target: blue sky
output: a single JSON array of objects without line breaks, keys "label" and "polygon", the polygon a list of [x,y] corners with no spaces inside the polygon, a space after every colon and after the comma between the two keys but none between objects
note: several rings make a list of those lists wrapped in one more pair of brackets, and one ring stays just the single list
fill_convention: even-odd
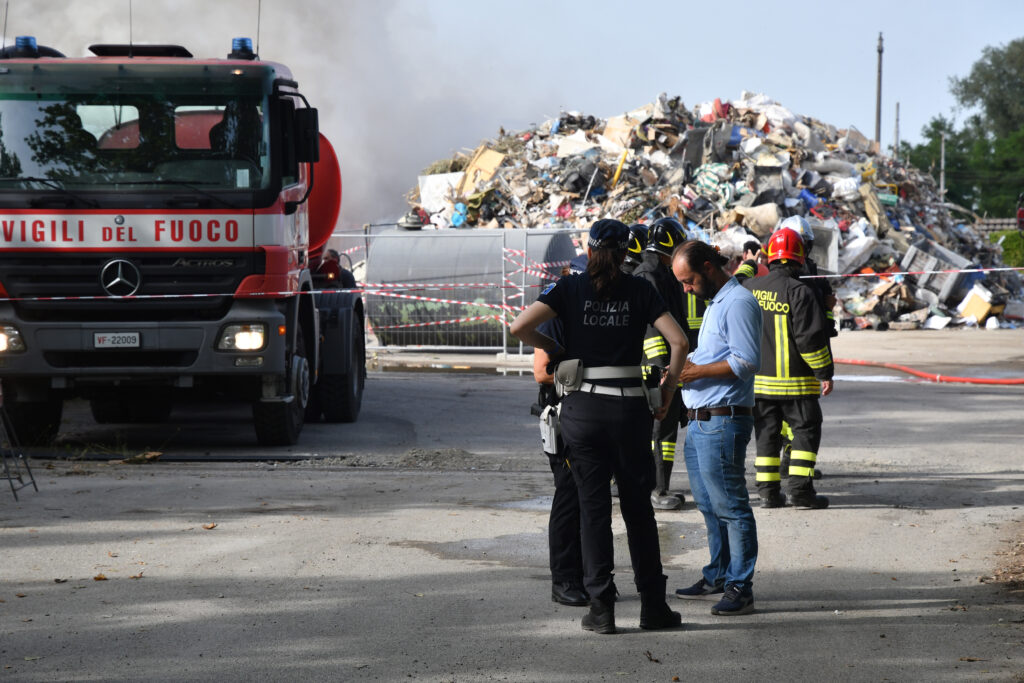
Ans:
[{"label": "blue sky", "polygon": [[[595,0],[262,0],[262,14],[257,23],[258,0],[134,0],[131,33],[135,42],[179,42],[198,56],[225,56],[233,36],[259,36],[261,57],[289,64],[311,103],[320,109],[321,127],[340,151],[345,187],[341,221],[350,226],[398,216],[407,205],[402,198],[424,166],[494,136],[501,126],[513,131],[573,109],[605,118],[647,104],[661,92],[681,96],[688,108],[713,98],[734,99],[744,90],[765,93],[793,111],[843,128],[853,124],[870,138],[874,133],[878,33],[884,36],[881,140],[884,146],[892,145],[896,102],[900,101],[900,137],[918,143],[921,129],[937,113],[962,119],[949,92],[949,76],[965,76],[985,46],[997,46],[1024,36],[1024,3],[1020,0],[936,1],[783,2],[736,0],[727,3],[654,0],[642,3]],[[70,55],[79,56],[94,42],[128,41],[127,0],[10,0],[7,36],[30,34]]]}]

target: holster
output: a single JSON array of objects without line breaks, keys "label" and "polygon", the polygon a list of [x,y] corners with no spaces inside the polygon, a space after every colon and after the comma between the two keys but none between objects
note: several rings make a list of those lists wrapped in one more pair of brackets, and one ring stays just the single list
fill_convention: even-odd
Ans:
[{"label": "holster", "polygon": [[544,452],[551,455],[557,455],[558,451],[558,438],[560,434],[559,418],[558,413],[558,406],[547,406],[541,413],[539,423],[541,438]]},{"label": "holster", "polygon": [[580,359],[562,360],[555,368],[554,376],[558,394],[560,397],[572,392],[578,390],[583,381],[583,369]]}]

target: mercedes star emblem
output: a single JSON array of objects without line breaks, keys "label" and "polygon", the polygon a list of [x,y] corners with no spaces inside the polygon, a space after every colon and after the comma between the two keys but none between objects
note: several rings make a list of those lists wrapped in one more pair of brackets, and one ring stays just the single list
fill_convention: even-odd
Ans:
[{"label": "mercedes star emblem", "polygon": [[137,266],[129,260],[117,259],[110,261],[103,266],[100,275],[100,283],[104,291],[110,296],[121,297],[134,295],[139,289],[141,282],[141,275]]}]

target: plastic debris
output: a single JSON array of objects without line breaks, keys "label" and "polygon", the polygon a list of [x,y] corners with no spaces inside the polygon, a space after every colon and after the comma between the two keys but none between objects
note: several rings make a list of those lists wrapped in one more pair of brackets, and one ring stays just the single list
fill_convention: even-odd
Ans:
[{"label": "plastic debris", "polygon": [[[661,94],[648,105],[605,119],[572,111],[525,131],[505,132],[478,145],[471,154],[433,163],[408,197],[418,220],[398,224],[411,228],[561,228],[584,231],[597,218],[616,218],[628,224],[673,215],[687,228],[690,237],[716,243],[726,255],[737,258],[749,238],[765,241],[781,220],[792,215],[806,216],[816,236],[812,254],[823,274],[838,276],[832,282],[840,301],[837,318],[846,329],[936,327],[970,322],[955,309],[975,284],[983,280],[993,295],[992,316],[1023,291],[1015,270],[965,273],[960,271],[1002,267],[1001,246],[989,242],[977,225],[979,217],[943,202],[933,177],[880,152],[878,145],[851,126],[843,129],[794,113],[766,95],[743,92],[737,100],[704,102],[688,110],[681,98]],[[892,281],[896,272],[905,272],[897,287],[875,288]]]}]

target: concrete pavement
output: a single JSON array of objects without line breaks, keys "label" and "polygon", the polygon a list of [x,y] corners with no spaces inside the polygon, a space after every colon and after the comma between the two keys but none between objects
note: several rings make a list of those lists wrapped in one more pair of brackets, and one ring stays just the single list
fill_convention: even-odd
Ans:
[{"label": "concrete pavement", "polygon": [[[359,424],[306,426],[303,444],[313,443],[319,459],[294,462],[204,462],[201,454],[248,453],[245,417],[192,415],[183,429],[110,434],[80,421],[66,427],[82,449],[108,449],[117,458],[160,437],[167,453],[188,455],[197,461],[127,466],[92,460],[34,460],[40,492],[22,491],[18,503],[0,487],[0,677],[6,680],[179,680],[674,681],[821,681],[1024,680],[1024,607],[1020,592],[987,582],[1023,531],[1024,473],[1020,460],[1022,388],[931,384],[905,381],[895,372],[849,367],[823,404],[827,419],[819,489],[834,501],[830,510],[756,510],[761,549],[755,581],[756,613],[741,617],[713,617],[709,601],[670,601],[683,614],[684,628],[668,632],[640,632],[621,520],[616,521],[619,636],[600,636],[580,631],[582,610],[550,603],[545,526],[551,479],[535,446],[536,426],[525,410],[535,393],[530,377],[372,372]],[[991,337],[983,331],[958,331],[901,345],[902,333],[860,332],[840,335],[835,353],[965,373],[1024,376],[1022,332]],[[690,503],[680,512],[657,513],[670,589],[691,583],[707,558],[702,519]]]}]

